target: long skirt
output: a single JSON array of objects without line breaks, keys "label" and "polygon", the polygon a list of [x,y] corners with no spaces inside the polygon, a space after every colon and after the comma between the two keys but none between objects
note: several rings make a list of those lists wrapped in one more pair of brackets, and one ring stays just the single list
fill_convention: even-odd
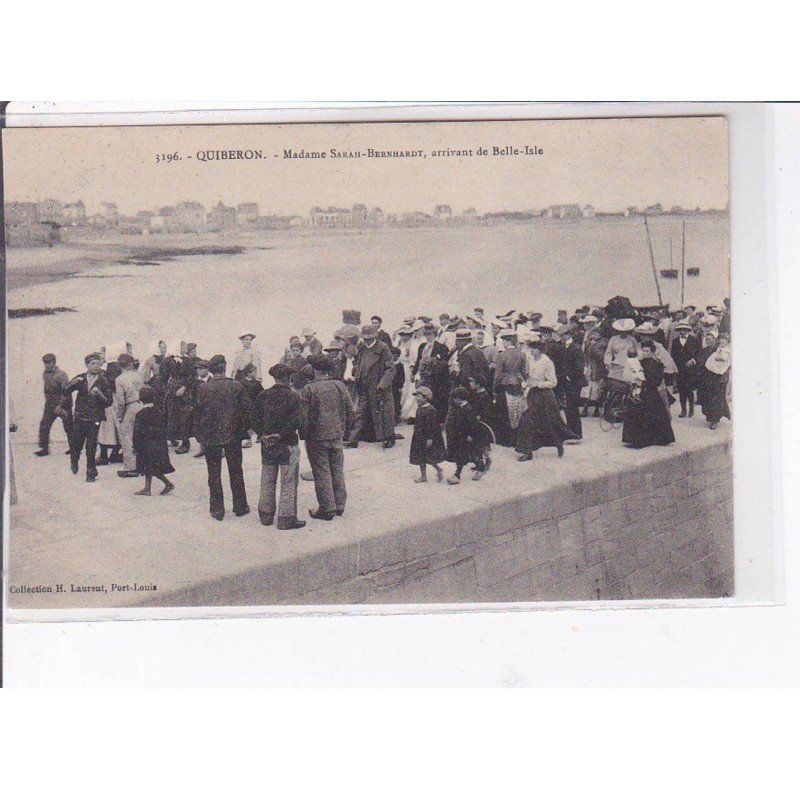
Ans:
[{"label": "long skirt", "polygon": [[527,408],[521,418],[517,430],[516,451],[522,453],[529,453],[543,447],[558,447],[566,440],[578,438],[575,433],[569,430],[561,416],[553,390],[549,389],[531,388],[528,393],[527,400]]},{"label": "long skirt", "polygon": [[657,389],[643,388],[639,401],[631,399],[626,400],[622,434],[622,442],[637,448],[641,448],[656,445],[665,446],[675,441],[669,411]]},{"label": "long skirt", "polygon": [[730,412],[727,389],[728,385],[728,373],[720,375],[708,372],[703,378],[701,400],[703,412],[708,422],[717,423],[724,417],[730,419]]},{"label": "long skirt", "polygon": [[416,401],[413,394],[416,388],[414,381],[411,375],[411,365],[407,363],[403,363],[405,380],[402,389],[400,404],[400,418],[397,422],[414,417],[416,412]]},{"label": "long skirt", "polygon": [[116,410],[117,404],[116,398],[110,407],[105,408],[105,419],[100,425],[98,435],[98,444],[102,446],[114,447],[120,445],[119,430],[120,425]]}]

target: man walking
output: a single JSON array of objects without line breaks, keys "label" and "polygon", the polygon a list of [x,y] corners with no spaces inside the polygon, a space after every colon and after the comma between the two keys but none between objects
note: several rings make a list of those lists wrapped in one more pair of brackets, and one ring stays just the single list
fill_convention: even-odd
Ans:
[{"label": "man walking", "polygon": [[133,435],[135,416],[144,405],[139,398],[139,392],[143,385],[143,380],[136,368],[134,357],[123,352],[118,359],[118,363],[123,372],[117,377],[115,384],[115,410],[119,423],[119,434],[123,457],[123,469],[117,473],[119,477],[126,478],[137,477],[139,473],[136,468],[136,457],[133,446]]},{"label": "man walking", "polygon": [[474,345],[472,338],[472,332],[467,328],[457,330],[456,337],[456,350],[453,360],[451,370],[454,385],[469,388],[469,378],[473,379],[485,389],[491,386],[490,370],[484,353]]},{"label": "man walking", "polygon": [[697,386],[697,379],[699,370],[697,361],[701,351],[700,343],[692,333],[692,326],[686,322],[679,322],[675,327],[676,334],[671,347],[671,354],[677,369],[676,381],[681,409],[679,417],[687,417],[687,403],[688,405],[688,417],[692,417],[694,413],[694,393]]},{"label": "man walking", "polygon": [[102,359],[100,353],[92,353],[84,357],[87,371],[73,378],[64,389],[62,407],[70,406],[72,393],[76,393],[74,408],[73,433],[70,452],[71,468],[74,475],[78,472],[81,449],[85,446],[87,471],[86,482],[95,482],[98,472],[96,466],[96,454],[100,424],[106,419],[106,409],[112,405],[113,396],[109,380],[101,373]]},{"label": "man walking", "polygon": [[71,404],[65,408],[62,402],[65,390],[69,382],[67,374],[56,365],[56,355],[49,353],[42,357],[44,368],[43,373],[44,395],[44,409],[39,429],[39,450],[34,453],[38,456],[47,456],[49,452],[49,436],[52,425],[56,418],[60,417],[69,443],[72,435],[72,419]]},{"label": "man walking", "polygon": [[[277,526],[279,530],[299,529],[307,524],[297,518],[297,493],[300,455],[298,429],[302,422],[302,400],[290,387],[291,370],[286,365],[278,363],[269,369],[269,375],[274,379],[275,385],[261,392],[257,400],[255,418],[256,429],[261,439],[262,470],[260,494],[258,508],[261,524],[268,526],[273,524],[276,512],[278,512]],[[276,485],[280,475],[280,498],[276,505]]]},{"label": "man walking", "polygon": [[344,512],[347,495],[344,474],[343,441],[354,424],[355,416],[353,404],[344,382],[330,378],[332,365],[326,356],[312,356],[309,362],[314,371],[314,379],[301,390],[301,431],[306,443],[306,450],[313,474],[318,508],[308,512],[313,519],[331,521],[335,515],[341,516]]},{"label": "man walking", "polygon": [[377,339],[378,329],[372,325],[365,325],[362,329],[363,342],[359,347],[354,373],[354,382],[358,399],[355,421],[346,447],[357,448],[359,440],[365,437],[367,431],[371,428],[376,441],[382,441],[384,448],[392,448],[395,443],[395,424],[393,394],[392,393],[395,374],[395,360],[388,346]]},{"label": "man walking", "polygon": [[226,376],[226,363],[224,355],[215,355],[209,362],[210,381],[197,387],[197,433],[204,447],[207,466],[211,516],[221,521],[225,514],[224,498],[221,477],[221,465],[223,454],[227,462],[233,502],[233,511],[236,516],[243,516],[250,512],[247,500],[242,468],[242,443],[251,413],[250,403],[245,389],[242,383]]}]

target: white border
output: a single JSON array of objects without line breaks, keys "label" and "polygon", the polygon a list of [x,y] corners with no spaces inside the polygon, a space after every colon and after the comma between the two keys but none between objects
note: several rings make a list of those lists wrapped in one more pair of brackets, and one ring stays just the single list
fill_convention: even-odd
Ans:
[{"label": "white border", "polygon": [[[464,106],[375,106],[322,109],[283,108],[269,112],[252,110],[194,111],[189,114],[191,123],[229,122],[424,119],[532,118],[724,114],[729,119],[730,133],[734,328],[736,364],[734,407],[738,423],[735,429],[735,486],[737,597],[708,609],[709,601],[584,604],[532,604],[491,606],[491,610],[519,612],[514,614],[476,613],[473,605],[350,608],[340,617],[334,607],[302,609],[302,619],[280,619],[268,624],[263,618],[298,614],[295,608],[167,609],[123,609],[65,612],[13,612],[16,624],[6,627],[8,645],[19,636],[30,641],[48,637],[46,629],[79,633],[78,639],[107,630],[106,624],[36,626],[21,623],[29,619],[55,621],[60,619],[181,618],[186,622],[168,624],[180,640],[191,642],[203,630],[264,630],[295,625],[299,628],[351,625],[374,631],[376,623],[390,631],[410,612],[419,631],[429,628],[436,618],[431,612],[448,611],[439,622],[457,628],[473,624],[476,632],[490,626],[550,627],[546,620],[556,620],[558,629],[569,620],[612,620],[619,633],[631,630],[633,621],[644,619],[647,626],[666,615],[677,617],[715,615],[720,623],[741,603],[767,603],[782,599],[782,553],[779,482],[775,479],[781,458],[776,431],[780,417],[777,374],[777,323],[772,174],[772,126],[774,109],[750,104],[601,104]],[[58,105],[37,118],[61,124],[97,122],[98,117],[75,116],[76,106]],[[115,642],[153,632],[163,623],[114,627]],[[135,124],[153,124],[156,120],[177,123],[175,114],[137,111]],[[102,124],[121,124],[120,108],[105,108]],[[254,617],[222,623],[214,619],[202,621],[193,617],[214,617],[218,614]],[[320,628],[312,640],[322,648],[326,647],[326,635]],[[543,615],[529,612],[554,609],[560,613]],[[654,609],[642,616],[630,607]],[[764,337],[764,321],[769,320],[770,336]],[[306,670],[301,670],[313,684],[319,682]],[[654,610],[669,604],[673,611]],[[195,679],[207,672],[192,670]]]}]

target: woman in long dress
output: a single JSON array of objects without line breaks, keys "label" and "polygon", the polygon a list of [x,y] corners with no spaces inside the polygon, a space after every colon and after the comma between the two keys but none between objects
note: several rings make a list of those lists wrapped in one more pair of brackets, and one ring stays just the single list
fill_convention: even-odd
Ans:
[{"label": "woman in long dress", "polygon": [[731,351],[727,337],[721,335],[716,343],[703,351],[700,362],[703,366],[700,376],[700,385],[698,389],[698,400],[702,406],[703,412],[711,429],[715,429],[723,417],[730,419],[731,415],[729,401],[728,387],[732,360]]},{"label": "woman in long dress", "polygon": [[542,343],[537,334],[530,334],[528,338],[528,350],[527,408],[522,415],[517,429],[516,450],[519,454],[518,461],[527,461],[532,459],[532,452],[542,447],[555,447],[560,458],[564,453],[563,442],[578,438],[575,433],[569,430],[561,416],[554,392],[557,382],[555,367],[551,359],[542,352]]},{"label": "woman in long dress", "polygon": [[402,366],[404,375],[404,381],[400,399],[400,415],[398,421],[411,419],[415,417],[417,403],[414,395],[415,385],[412,376],[412,368],[416,361],[416,351],[415,344],[412,338],[412,330],[408,328],[403,328],[398,331],[398,342],[396,346],[400,351],[399,362]]},{"label": "woman in long dress", "polygon": [[[655,346],[651,341],[641,344],[641,355],[638,361],[640,369],[633,365],[629,367],[630,371],[631,395],[626,403],[622,434],[622,443],[638,450],[653,445],[665,446],[675,441],[669,413],[660,393],[659,388],[663,380],[664,366],[655,356]],[[635,357],[630,361],[636,361]]]}]

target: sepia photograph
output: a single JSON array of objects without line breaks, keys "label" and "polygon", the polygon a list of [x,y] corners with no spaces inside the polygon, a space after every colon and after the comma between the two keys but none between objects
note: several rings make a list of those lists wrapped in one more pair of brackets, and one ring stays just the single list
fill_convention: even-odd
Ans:
[{"label": "sepia photograph", "polygon": [[724,115],[578,119],[6,128],[2,131],[3,227],[6,258],[9,427],[7,605],[14,609],[280,606],[305,607],[714,599],[734,597],[732,386],[728,124]]}]

